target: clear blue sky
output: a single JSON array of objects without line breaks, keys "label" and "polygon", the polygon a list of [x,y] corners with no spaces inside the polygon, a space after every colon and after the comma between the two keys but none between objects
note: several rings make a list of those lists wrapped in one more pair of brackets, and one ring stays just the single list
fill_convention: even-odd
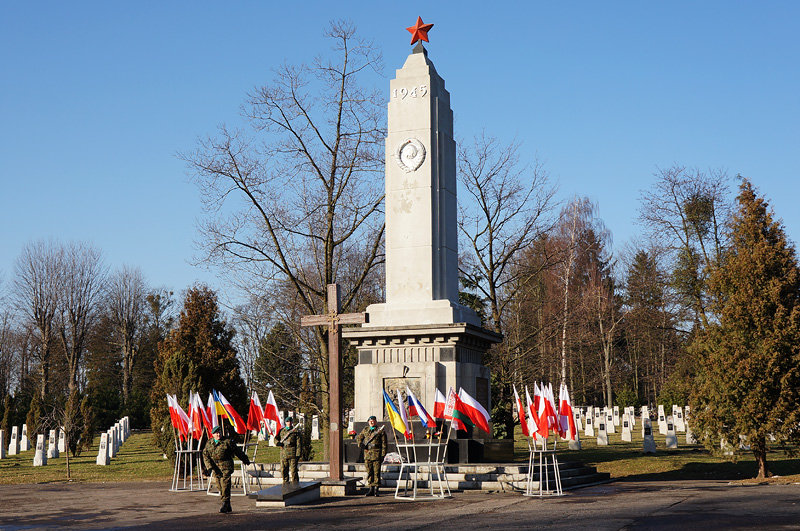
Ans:
[{"label": "clear blue sky", "polygon": [[238,122],[238,110],[249,88],[269,82],[274,66],[308,60],[328,46],[322,34],[330,19],[347,17],[383,51],[385,88],[410,51],[408,27],[420,16],[435,24],[428,49],[452,96],[457,136],[467,138],[480,131],[523,142],[526,157],[537,156],[560,186],[559,198],[580,194],[593,198],[618,247],[641,231],[635,224],[639,191],[652,185],[655,169],[677,163],[703,169],[718,168],[748,176],[771,201],[795,243],[800,237],[800,47],[798,2],[522,2],[495,8],[489,2],[192,2],[5,2],[0,15],[0,276],[10,282],[14,261],[25,242],[41,238],[89,240],[102,249],[109,266],[140,265],[150,283],[180,290],[198,280],[221,286],[212,273],[191,265],[200,207],[197,193],[176,153],[192,149],[197,138],[213,132],[218,124]]}]

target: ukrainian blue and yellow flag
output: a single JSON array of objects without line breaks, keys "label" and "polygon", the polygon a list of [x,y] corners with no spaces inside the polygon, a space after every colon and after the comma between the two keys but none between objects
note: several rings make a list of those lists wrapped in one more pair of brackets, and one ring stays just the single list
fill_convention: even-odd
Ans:
[{"label": "ukrainian blue and yellow flag", "polygon": [[390,424],[392,425],[395,430],[406,436],[408,435],[407,427],[402,418],[395,404],[384,389],[383,396],[385,405]]}]

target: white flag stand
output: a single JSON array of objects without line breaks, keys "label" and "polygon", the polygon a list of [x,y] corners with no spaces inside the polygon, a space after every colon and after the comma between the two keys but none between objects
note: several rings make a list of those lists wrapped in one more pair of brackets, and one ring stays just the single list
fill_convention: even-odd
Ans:
[{"label": "white flag stand", "polygon": [[[561,483],[560,470],[556,453],[557,437],[553,442],[553,446],[551,450],[547,450],[547,440],[540,437],[532,437],[528,439],[529,451],[528,470],[525,496],[534,497],[539,497],[562,496],[563,492]],[[534,488],[534,470],[538,470],[538,489]],[[554,489],[550,488],[550,482],[549,470],[552,470]],[[536,439],[540,440],[541,448],[537,448]]]}]

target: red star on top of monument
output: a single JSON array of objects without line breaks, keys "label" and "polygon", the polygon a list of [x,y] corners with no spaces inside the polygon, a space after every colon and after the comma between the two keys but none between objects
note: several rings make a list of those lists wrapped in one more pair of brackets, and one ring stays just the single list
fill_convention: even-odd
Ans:
[{"label": "red star on top of monument", "polygon": [[411,44],[413,44],[419,40],[429,42],[427,32],[430,31],[434,24],[424,24],[421,18],[418,15],[417,23],[413,26],[405,28],[412,34]]}]

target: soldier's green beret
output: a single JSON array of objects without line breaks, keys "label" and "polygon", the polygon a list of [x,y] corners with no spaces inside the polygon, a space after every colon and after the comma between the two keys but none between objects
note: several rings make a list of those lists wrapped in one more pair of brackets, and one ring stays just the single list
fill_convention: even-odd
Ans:
[{"label": "soldier's green beret", "polygon": [[285,420],[285,422],[290,422],[294,423],[295,421],[294,417],[290,416],[287,416]]},{"label": "soldier's green beret", "polygon": [[221,426],[217,425],[212,430],[212,434],[221,433]]},{"label": "soldier's green beret", "polygon": [[378,421],[377,420],[376,416],[373,415],[368,418],[368,422],[370,420],[374,420]]}]

